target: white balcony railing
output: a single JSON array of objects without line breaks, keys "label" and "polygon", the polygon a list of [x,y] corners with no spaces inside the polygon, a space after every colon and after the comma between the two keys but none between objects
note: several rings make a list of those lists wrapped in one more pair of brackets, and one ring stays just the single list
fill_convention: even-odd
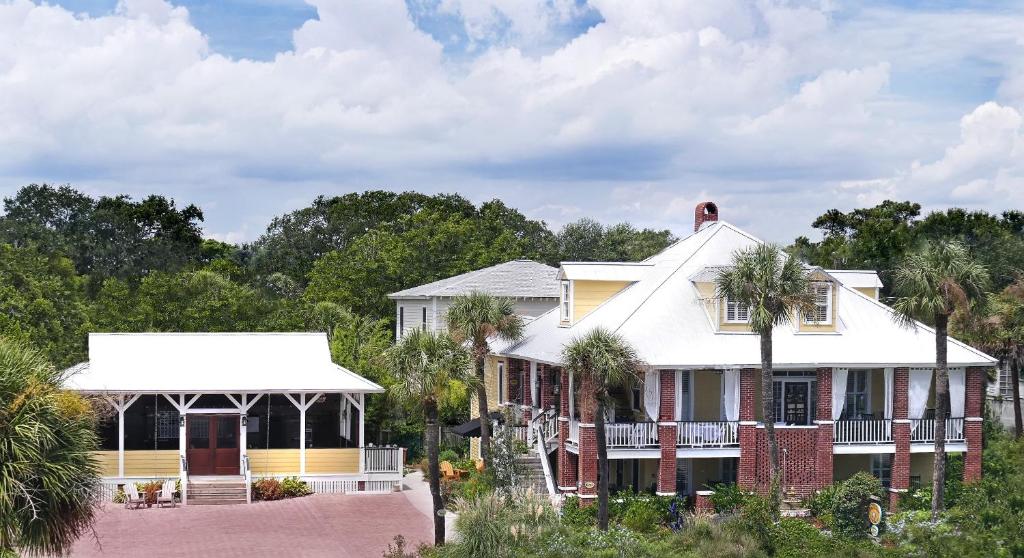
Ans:
[{"label": "white balcony railing", "polygon": [[834,444],[881,444],[892,443],[892,437],[891,420],[877,419],[869,420],[840,420],[835,422]]},{"label": "white balcony railing", "polygon": [[403,464],[403,449],[399,447],[364,447],[365,463],[365,472],[370,473],[393,473],[402,472]]},{"label": "white balcony railing", "polygon": [[[911,419],[911,443],[926,443],[935,441],[935,419]],[[965,441],[964,430],[964,418],[950,418],[946,420],[946,433],[945,438],[947,442],[961,442]]]},{"label": "white balcony railing", "polygon": [[558,436],[558,420],[551,419],[546,421],[541,424],[541,430],[543,433],[545,442],[549,441]]},{"label": "white balcony railing", "polygon": [[715,447],[738,446],[738,422],[720,421],[681,421],[677,423],[677,446],[694,448]]},{"label": "white balcony railing", "polygon": [[657,447],[659,443],[657,424],[653,422],[640,422],[636,423],[610,423],[606,425],[606,438],[608,448],[642,448]]}]

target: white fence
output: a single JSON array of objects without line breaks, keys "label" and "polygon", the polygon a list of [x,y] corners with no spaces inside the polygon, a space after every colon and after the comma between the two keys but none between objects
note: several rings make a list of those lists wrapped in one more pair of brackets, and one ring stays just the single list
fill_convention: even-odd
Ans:
[{"label": "white fence", "polygon": [[835,422],[834,443],[839,444],[875,444],[892,443],[891,420],[841,420]]},{"label": "white fence", "polygon": [[[919,443],[934,442],[935,438],[935,419],[911,419],[911,443]],[[961,442],[965,441],[964,430],[964,418],[951,418],[946,420],[946,432],[945,438],[947,442]]]},{"label": "white fence", "polygon": [[608,448],[641,448],[658,446],[658,433],[657,424],[653,422],[640,422],[636,423],[610,423],[606,425],[606,439]]},{"label": "white fence", "polygon": [[370,473],[381,473],[402,472],[403,468],[403,448],[397,447],[367,447],[364,449],[365,459],[365,472]]},{"label": "white fence", "polygon": [[677,446],[698,448],[707,447],[738,446],[738,422],[734,421],[681,421],[677,423]]}]

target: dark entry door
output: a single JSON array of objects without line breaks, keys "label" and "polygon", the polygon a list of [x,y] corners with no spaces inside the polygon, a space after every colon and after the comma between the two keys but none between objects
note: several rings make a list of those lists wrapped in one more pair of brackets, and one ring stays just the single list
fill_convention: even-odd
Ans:
[{"label": "dark entry door", "polygon": [[788,382],[785,384],[784,399],[784,420],[786,424],[793,425],[804,425],[808,424],[808,411],[809,399],[808,384],[801,382]]},{"label": "dark entry door", "polygon": [[206,415],[194,414],[187,417],[187,435],[188,445],[187,450],[188,470],[190,475],[238,475],[240,471],[239,462],[239,417],[235,415]]}]

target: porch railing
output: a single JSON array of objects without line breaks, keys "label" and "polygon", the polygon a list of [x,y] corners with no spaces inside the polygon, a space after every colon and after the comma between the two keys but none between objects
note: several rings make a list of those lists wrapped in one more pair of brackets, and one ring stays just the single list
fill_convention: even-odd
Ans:
[{"label": "porch railing", "polygon": [[399,447],[364,447],[365,463],[365,472],[370,473],[398,473],[402,472],[403,462],[403,449]]},{"label": "porch railing", "polygon": [[[911,419],[911,443],[926,443],[935,441],[935,419]],[[945,437],[947,442],[961,442],[965,441],[964,430],[964,418],[950,418],[946,420],[946,435]]]},{"label": "porch railing", "polygon": [[541,423],[541,429],[545,442],[546,442],[558,436],[558,421],[554,419],[550,419]]},{"label": "porch railing", "polygon": [[891,425],[891,420],[879,419],[869,420],[841,420],[834,422],[834,444],[876,444],[889,443],[893,441]]},{"label": "porch railing", "polygon": [[677,446],[697,448],[739,446],[738,434],[738,421],[678,421],[677,426]]},{"label": "porch railing", "polygon": [[571,420],[569,424],[569,441],[574,443],[578,445],[579,441],[579,421],[575,420]]},{"label": "porch railing", "polygon": [[606,439],[608,448],[642,448],[659,446],[657,424],[653,422],[638,422],[636,423],[610,423],[606,425]]}]

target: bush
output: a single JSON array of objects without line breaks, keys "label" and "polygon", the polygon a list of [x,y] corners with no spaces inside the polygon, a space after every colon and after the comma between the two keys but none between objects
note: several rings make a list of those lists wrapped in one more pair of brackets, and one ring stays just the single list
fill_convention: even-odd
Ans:
[{"label": "bush", "polygon": [[162,488],[162,481],[155,480],[153,481],[136,483],[136,487],[142,497],[143,496],[147,505],[151,505],[156,503],[158,495]]},{"label": "bush", "polygon": [[746,498],[741,509],[740,518],[732,523],[733,528],[737,528],[753,537],[760,547],[770,552],[773,550],[774,538],[773,529],[776,515],[778,511],[769,498],[765,498],[752,494]]},{"label": "bush", "polygon": [[453,463],[459,460],[459,455],[454,451],[450,449],[445,449],[439,453],[439,462],[448,461]]},{"label": "bush", "polygon": [[665,511],[660,509],[656,502],[651,500],[635,499],[626,509],[622,515],[620,521],[627,528],[631,530],[644,533],[648,533],[657,529],[665,519]]},{"label": "bush", "polygon": [[773,546],[775,550],[775,556],[787,558],[812,558],[829,555],[833,550],[832,540],[813,526],[803,520],[792,518],[782,518],[773,531]]},{"label": "bush", "polygon": [[313,493],[307,484],[296,477],[285,477],[280,483],[280,487],[282,496],[288,498],[306,496]]},{"label": "bush", "polygon": [[826,526],[831,530],[834,526],[834,518],[833,514],[836,502],[836,496],[839,484],[832,484],[819,490],[804,503],[812,515],[817,518]]},{"label": "bush", "polygon": [[880,498],[883,494],[881,482],[871,474],[865,472],[861,472],[848,479],[839,483],[834,495],[834,505],[832,510],[833,520],[833,529],[837,534],[852,538],[866,538],[870,524],[867,518],[869,505],[872,501],[872,497]]},{"label": "bush", "polygon": [[253,500],[262,501],[269,501],[282,499],[284,495],[280,481],[273,478],[262,478],[252,482],[252,496]]},{"label": "bush", "polygon": [[749,495],[749,493],[743,491],[735,484],[715,484],[710,487],[713,493],[709,498],[713,506],[716,513],[729,513],[738,510]]},{"label": "bush", "polygon": [[565,498],[562,505],[561,512],[561,518],[562,522],[570,526],[577,527],[591,527],[596,525],[596,516],[597,506],[582,507],[580,498],[572,496]]}]

